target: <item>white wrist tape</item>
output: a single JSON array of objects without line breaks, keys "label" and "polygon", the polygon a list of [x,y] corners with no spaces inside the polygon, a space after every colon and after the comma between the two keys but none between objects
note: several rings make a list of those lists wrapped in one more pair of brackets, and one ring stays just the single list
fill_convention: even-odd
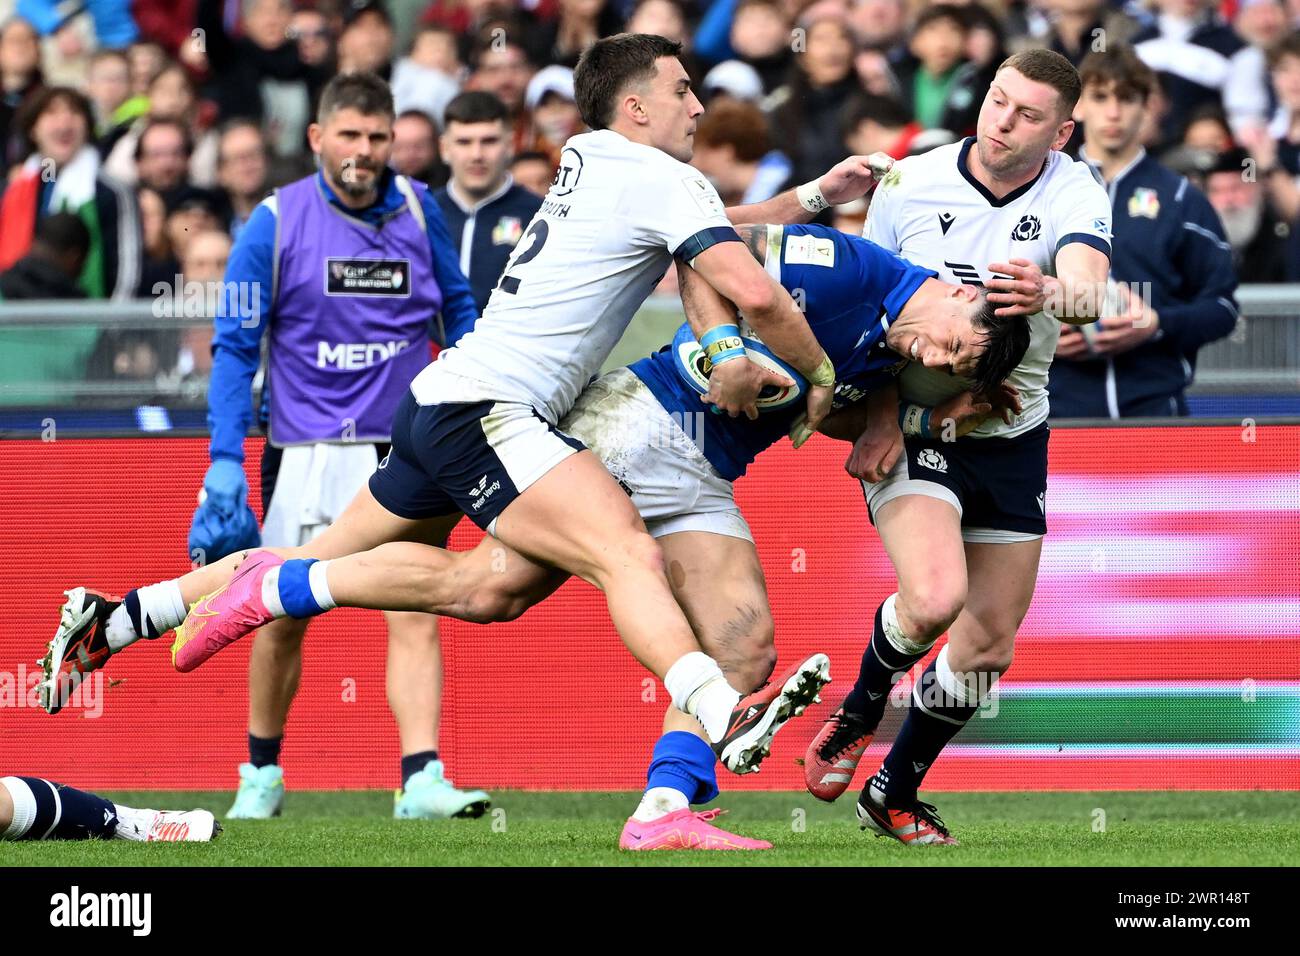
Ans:
[{"label": "white wrist tape", "polygon": [[913,404],[909,404],[902,415],[901,430],[905,435],[920,436],[923,432],[922,425],[926,407]]},{"label": "white wrist tape", "polygon": [[818,213],[831,207],[821,192],[817,179],[799,186],[796,190],[797,197],[802,207],[810,213]]}]

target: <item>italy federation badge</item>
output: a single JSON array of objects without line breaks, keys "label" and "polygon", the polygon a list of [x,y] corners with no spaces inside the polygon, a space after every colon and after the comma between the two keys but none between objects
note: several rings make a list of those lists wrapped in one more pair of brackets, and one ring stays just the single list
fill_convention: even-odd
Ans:
[{"label": "italy federation badge", "polygon": [[502,216],[492,231],[492,241],[494,245],[503,245],[516,246],[522,234],[522,222],[518,217]]},{"label": "italy federation badge", "polygon": [[1149,188],[1136,188],[1128,203],[1128,212],[1131,217],[1144,217],[1154,220],[1158,217],[1160,206],[1156,190]]}]

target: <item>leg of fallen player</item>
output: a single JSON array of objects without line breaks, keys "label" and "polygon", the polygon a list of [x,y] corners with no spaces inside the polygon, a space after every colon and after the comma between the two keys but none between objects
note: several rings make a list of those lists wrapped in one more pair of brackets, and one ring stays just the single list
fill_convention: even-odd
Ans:
[{"label": "leg of fallen player", "polygon": [[395,542],[329,561],[325,574],[333,606],[421,611],[475,623],[489,623],[512,620],[555,591],[570,575],[566,572],[538,565],[489,535],[470,551],[456,552],[412,542]]},{"label": "leg of fallen player", "polygon": [[[776,660],[771,617],[762,569],[752,542],[742,537],[688,530],[659,537],[673,594],[690,622],[704,652],[716,659],[731,685],[744,692],[756,690],[770,675]],[[655,745],[647,775],[647,786],[640,804],[625,825],[619,847],[628,850],[673,849],[729,850],[770,848],[772,844],[730,833],[710,823],[722,810],[693,812],[690,805],[708,803],[717,797],[716,757],[698,720],[671,706],[664,717],[663,733]]]},{"label": "leg of fallen player", "polygon": [[206,842],[214,838],[222,829],[211,812],[205,810],[175,811],[130,808],[97,795],[33,776],[2,776],[0,780],[0,840],[25,840],[115,838],[135,841]]}]

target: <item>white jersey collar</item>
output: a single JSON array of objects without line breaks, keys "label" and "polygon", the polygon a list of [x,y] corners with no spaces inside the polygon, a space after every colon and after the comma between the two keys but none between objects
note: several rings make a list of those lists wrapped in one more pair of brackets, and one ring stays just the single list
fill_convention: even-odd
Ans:
[{"label": "white jersey collar", "polygon": [[1050,160],[1049,156],[1033,179],[1000,198],[996,197],[987,187],[976,178],[969,168],[968,156],[976,141],[976,137],[970,136],[963,141],[957,158],[957,169],[963,177],[992,207],[999,208],[1009,205],[1025,195],[1041,178]]}]

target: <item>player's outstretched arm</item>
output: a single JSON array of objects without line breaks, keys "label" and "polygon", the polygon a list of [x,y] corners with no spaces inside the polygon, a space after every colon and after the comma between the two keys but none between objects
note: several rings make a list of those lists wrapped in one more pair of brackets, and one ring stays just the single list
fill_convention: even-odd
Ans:
[{"label": "player's outstretched arm", "polygon": [[736,305],[757,334],[774,353],[801,373],[809,382],[807,397],[807,435],[811,433],[829,412],[835,382],[834,367],[788,292],[771,278],[755,260],[744,244],[732,241],[714,244],[692,260],[690,266],[720,295]]},{"label": "player's outstretched arm", "polygon": [[839,205],[867,195],[890,168],[893,159],[882,153],[876,153],[869,156],[850,156],[817,179],[760,203],[731,207],[725,211],[733,224],[756,222],[784,224],[805,223],[830,206]]}]

